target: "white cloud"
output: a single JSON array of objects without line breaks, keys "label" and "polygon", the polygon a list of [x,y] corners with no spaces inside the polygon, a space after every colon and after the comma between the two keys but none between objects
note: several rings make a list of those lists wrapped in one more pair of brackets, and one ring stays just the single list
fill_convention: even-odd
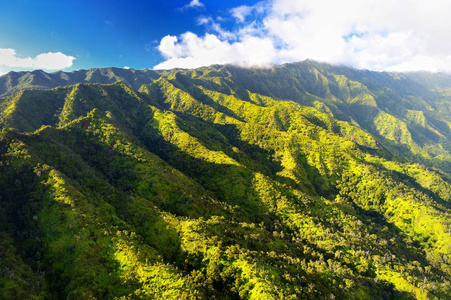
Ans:
[{"label": "white cloud", "polygon": [[198,0],[191,0],[191,1],[188,5],[188,7],[204,7],[204,4],[202,3]]},{"label": "white cloud", "polygon": [[154,69],[167,69],[179,67],[184,68],[192,68],[209,65],[214,63],[221,64],[234,64],[244,66],[266,66],[275,58],[276,50],[270,38],[261,38],[250,36],[246,36],[238,42],[230,43],[227,41],[221,41],[216,35],[210,34],[200,37],[191,32],[187,32],[178,38],[173,36],[167,36],[162,39],[158,49],[167,60],[154,67]]},{"label": "white cloud", "polygon": [[3,66],[11,68],[39,69],[50,70],[55,70],[64,69],[72,66],[75,57],[69,56],[64,54],[60,52],[54,53],[51,52],[40,54],[33,58],[29,57],[25,58],[21,58],[17,57],[16,51],[10,48],[4,49],[0,49],[0,66]]},{"label": "white cloud", "polygon": [[209,34],[201,35],[186,33],[178,37],[168,35],[162,39],[158,48],[166,60],[154,68],[183,67],[196,67],[204,65],[230,63],[249,66],[298,61],[306,59],[312,59],[337,64],[345,64],[360,68],[366,68],[374,70],[395,70],[399,71],[424,70],[451,72],[451,23],[449,13],[451,9],[451,1],[445,0],[340,0],[266,0],[251,6],[239,6],[230,10],[230,14],[235,22],[233,31],[226,30],[209,18],[199,19],[199,23],[207,26]]},{"label": "white cloud", "polygon": [[253,12],[260,14],[265,12],[264,11],[268,8],[268,4],[271,2],[269,1],[261,1],[263,2],[259,2],[252,6],[243,5],[230,9],[230,12],[233,17],[239,22],[244,22],[247,18],[251,16]]},{"label": "white cloud", "polygon": [[220,24],[216,22],[210,17],[206,17],[202,16],[202,17],[198,18],[198,25],[205,25],[207,29],[211,31],[216,32],[220,39],[227,40],[235,40],[237,36],[233,33],[229,31],[223,29]]},{"label": "white cloud", "polygon": [[251,6],[243,5],[232,9],[231,8],[231,13],[233,17],[234,17],[240,22],[244,22],[247,16],[252,12],[252,8]]},{"label": "white cloud", "polygon": [[182,10],[193,8],[203,8],[206,6],[199,0],[191,0],[189,3],[184,6],[178,9]]}]

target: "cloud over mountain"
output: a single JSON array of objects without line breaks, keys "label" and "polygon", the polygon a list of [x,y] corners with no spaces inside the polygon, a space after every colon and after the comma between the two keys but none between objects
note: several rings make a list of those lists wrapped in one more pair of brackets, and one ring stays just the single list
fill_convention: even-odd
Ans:
[{"label": "cloud over mountain", "polygon": [[209,22],[198,22],[207,28],[204,36],[187,32],[178,36],[166,35],[160,42],[158,49],[165,58],[164,62],[159,64],[154,68],[195,67],[219,63],[230,63],[245,66],[261,66],[310,59],[339,64],[345,64],[360,68],[376,70],[409,71],[414,70],[451,71],[451,40],[444,38],[451,35],[451,21],[446,14],[451,10],[451,3],[443,0],[432,0],[398,1],[378,0],[361,1],[353,0],[334,1],[330,0],[320,1],[269,0],[260,2],[252,6],[240,6],[230,10],[228,19],[215,22],[219,18],[210,17]]}]

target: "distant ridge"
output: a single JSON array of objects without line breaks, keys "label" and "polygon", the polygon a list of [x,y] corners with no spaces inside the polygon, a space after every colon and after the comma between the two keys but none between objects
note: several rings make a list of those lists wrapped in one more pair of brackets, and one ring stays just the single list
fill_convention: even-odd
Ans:
[{"label": "distant ridge", "polygon": [[149,84],[154,80],[160,77],[160,72],[147,69],[141,70],[114,68],[93,68],[95,69],[72,71],[74,72],[64,72],[60,71],[52,73],[47,73],[41,70],[29,72],[10,72],[4,75],[0,76],[0,98],[25,89],[48,89],[65,86],[73,85],[79,83],[94,83],[109,84],[118,81],[122,81],[131,87],[137,89],[144,84]]},{"label": "distant ridge", "polygon": [[[120,80],[137,91],[143,85],[149,84],[161,77],[167,77],[175,73],[188,73],[195,78],[208,78],[216,76],[228,78],[232,75],[234,80],[244,79],[244,87],[256,92],[266,91],[266,94],[272,94],[269,87],[277,85],[280,81],[282,75],[291,80],[296,73],[307,80],[298,82],[307,85],[314,79],[305,77],[310,73],[312,68],[346,76],[353,80],[359,81],[371,88],[379,88],[383,86],[394,87],[402,85],[405,90],[407,84],[412,94],[424,88],[436,88],[451,87],[451,76],[445,74],[425,72],[395,73],[368,71],[342,66],[335,66],[310,60],[300,62],[274,66],[270,69],[260,68],[244,68],[231,65],[214,65],[192,69],[151,70],[147,69],[140,70],[116,68],[96,68],[66,72],[60,71],[49,73],[40,70],[16,72],[12,71],[0,77],[0,97],[4,97],[19,91],[29,89],[51,89],[57,87],[69,86],[79,83],[89,83],[110,84]],[[279,98],[293,99],[291,90],[280,93]],[[266,80],[269,86],[265,87],[255,85],[256,78]],[[394,77],[399,80],[393,81]]]}]

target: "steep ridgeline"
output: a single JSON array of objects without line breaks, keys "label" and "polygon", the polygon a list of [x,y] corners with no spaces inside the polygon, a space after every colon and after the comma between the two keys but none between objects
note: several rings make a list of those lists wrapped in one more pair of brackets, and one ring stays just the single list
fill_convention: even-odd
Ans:
[{"label": "steep ridgeline", "polygon": [[378,73],[331,66],[307,61],[269,69],[244,69],[228,66],[162,72],[138,89],[128,81],[109,84],[79,84],[44,90],[22,90],[0,101],[0,272],[0,299],[140,299],[447,299],[451,297],[451,236],[450,77],[443,75]]}]

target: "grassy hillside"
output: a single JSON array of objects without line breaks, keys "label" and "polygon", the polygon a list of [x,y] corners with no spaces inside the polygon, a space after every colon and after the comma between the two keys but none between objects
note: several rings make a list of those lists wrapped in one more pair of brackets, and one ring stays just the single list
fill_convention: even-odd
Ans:
[{"label": "grassy hillside", "polygon": [[127,81],[108,84],[77,84],[45,90],[23,90],[4,98],[0,103],[0,219],[0,296],[6,299],[137,299],[142,298],[185,299],[446,299],[451,297],[451,237],[450,233],[451,191],[448,77],[442,75],[376,73],[307,62],[276,67],[270,70],[215,66],[193,70],[178,70],[163,72],[138,88]]}]

